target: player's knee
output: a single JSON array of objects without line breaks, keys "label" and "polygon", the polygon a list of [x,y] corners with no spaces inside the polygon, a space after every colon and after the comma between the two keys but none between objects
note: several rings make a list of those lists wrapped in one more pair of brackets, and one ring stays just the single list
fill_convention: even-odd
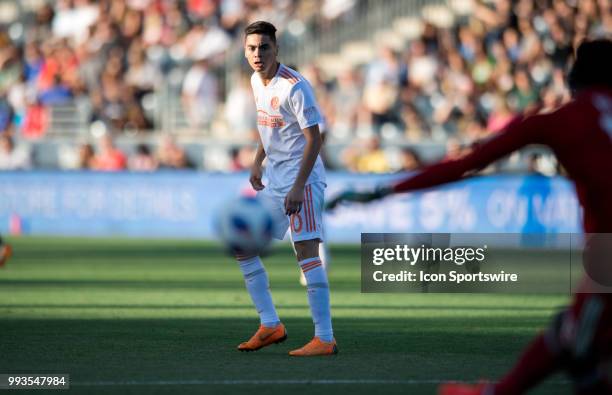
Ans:
[{"label": "player's knee", "polygon": [[242,262],[240,261],[245,261],[250,260],[256,257],[258,255],[246,254],[242,255],[244,254],[235,253],[234,256],[235,257],[237,261]]},{"label": "player's knee", "polygon": [[571,322],[571,314],[569,310],[563,310],[556,314],[548,328],[543,335],[547,346],[550,352],[556,355],[560,355],[566,353],[569,346],[567,336],[564,336],[564,328]]},{"label": "player's knee", "polygon": [[320,254],[318,248],[319,244],[319,240],[313,240],[298,241],[294,243],[296,254],[298,261],[301,261],[305,259],[316,257]]}]

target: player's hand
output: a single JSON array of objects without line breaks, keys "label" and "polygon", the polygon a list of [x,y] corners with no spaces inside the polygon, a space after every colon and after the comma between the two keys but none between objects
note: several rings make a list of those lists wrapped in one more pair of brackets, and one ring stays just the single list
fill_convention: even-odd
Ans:
[{"label": "player's hand", "polygon": [[302,206],[304,198],[304,188],[297,188],[294,186],[285,197],[285,205],[286,215],[290,215],[298,213],[301,211]]},{"label": "player's hand", "polygon": [[266,187],[265,186],[262,182],[262,176],[263,172],[261,166],[254,165],[251,169],[251,172],[249,180],[254,190],[258,191],[262,190]]},{"label": "player's hand", "polygon": [[346,190],[342,192],[334,198],[327,202],[325,206],[326,211],[332,210],[336,207],[343,202],[359,202],[363,203],[368,202],[382,198],[392,193],[393,189],[390,187],[378,187],[374,189],[369,191],[358,192],[351,190]]}]

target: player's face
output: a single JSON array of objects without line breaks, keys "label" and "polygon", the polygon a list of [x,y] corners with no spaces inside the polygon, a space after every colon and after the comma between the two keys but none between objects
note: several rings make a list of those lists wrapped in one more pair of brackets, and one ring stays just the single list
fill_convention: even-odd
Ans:
[{"label": "player's face", "polygon": [[245,56],[253,70],[260,73],[267,74],[276,67],[276,59],[278,51],[278,48],[268,35],[252,34],[245,37]]}]

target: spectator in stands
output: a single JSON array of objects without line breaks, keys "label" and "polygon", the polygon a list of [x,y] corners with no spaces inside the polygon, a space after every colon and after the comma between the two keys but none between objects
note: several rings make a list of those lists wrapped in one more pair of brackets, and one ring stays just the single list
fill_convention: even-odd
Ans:
[{"label": "spectator in stands", "polygon": [[133,42],[128,51],[128,67],[125,76],[126,82],[134,91],[134,95],[137,100],[141,100],[145,95],[153,92],[160,80],[159,71],[153,63],[147,60],[145,51],[141,43],[138,40]]},{"label": "spectator in stands", "polygon": [[433,54],[427,52],[427,48],[423,40],[418,39],[411,43],[407,53],[408,55],[408,62],[407,64],[409,83],[413,86],[429,91],[433,89],[436,73],[439,66],[439,62]]},{"label": "spectator in stands", "polygon": [[24,54],[24,72],[26,81],[30,84],[35,84],[37,80],[43,65],[44,61],[42,54],[38,45],[35,42],[31,41],[26,43]]},{"label": "spectator in stands", "polygon": [[77,169],[84,170],[90,170],[95,168],[95,157],[96,159],[94,148],[91,144],[87,143],[83,143],[78,147],[77,156]]},{"label": "spectator in stands", "polygon": [[463,156],[464,152],[464,145],[456,138],[452,137],[447,139],[446,144],[446,152],[444,158],[444,160],[448,161],[457,159]]},{"label": "spectator in stands", "polygon": [[187,169],[194,168],[195,166],[188,157],[184,149],[178,146],[170,136],[167,135],[162,138],[158,148],[157,156],[159,168],[164,169]]},{"label": "spectator in stands", "polygon": [[39,93],[38,99],[40,103],[45,106],[49,106],[65,104],[72,100],[72,93],[66,84],[63,83],[62,78],[58,75],[53,76],[53,83],[49,87]]},{"label": "spectator in stands", "polygon": [[31,168],[31,162],[30,153],[28,149],[24,147],[15,147],[13,140],[8,134],[5,133],[0,136],[0,170],[26,170]]},{"label": "spectator in stands", "polygon": [[362,107],[360,98],[362,97],[362,88],[359,79],[359,75],[356,70],[346,69],[339,74],[337,81],[337,86],[330,92],[331,110],[329,114],[329,121],[333,124],[334,134],[340,137],[347,137],[352,135],[358,124],[359,114]]},{"label": "spectator in stands", "polygon": [[467,140],[472,141],[477,141],[487,136],[489,132],[486,127],[487,125],[486,120],[483,119],[481,115],[477,114],[476,115],[469,117],[465,119],[461,128],[461,133]]},{"label": "spectator in stands", "polygon": [[[331,27],[328,21],[351,16],[359,1],[324,1],[318,9],[305,3],[231,0],[219,1],[168,1],[61,0],[54,2],[28,2],[38,6],[32,20],[23,20],[23,43],[12,40],[8,33],[0,33],[0,91],[5,93],[13,113],[0,103],[0,126],[15,124],[15,136],[43,137],[50,122],[49,103],[76,102],[93,120],[102,120],[111,131],[140,130],[158,127],[147,116],[143,103],[167,103],[161,100],[148,100],[148,95],[161,93],[161,79],[169,82],[171,95],[173,82],[188,62],[194,61],[182,83],[182,104],[190,127],[195,129],[210,128],[222,103],[230,114],[239,102],[249,103],[236,87],[223,96],[219,78],[228,64],[223,55],[233,40],[242,40],[240,25],[255,19],[277,21],[281,31],[291,22],[291,40],[299,40],[298,28],[301,24],[321,34]],[[612,15],[608,1],[528,1],[495,0],[474,2],[473,12],[456,19],[454,26],[442,27],[423,20],[421,35],[402,46],[383,46],[374,60],[367,63],[365,68],[346,62],[343,70],[336,78],[328,68],[318,70],[307,67],[304,73],[311,81],[326,115],[331,139],[348,139],[373,126],[377,132],[387,123],[402,131],[406,140],[433,139],[444,144],[447,137],[458,137],[467,143],[486,134],[481,120],[506,120],[510,114],[541,102],[549,111],[570,98],[562,73],[572,55],[572,46],[587,35],[610,34]],[[249,125],[239,125],[238,118],[255,119],[247,116],[226,117],[231,129],[243,132]],[[362,155],[362,147],[353,147],[354,159]],[[495,104],[497,94],[507,109]],[[170,114],[174,106],[168,106],[161,114]],[[355,171],[358,163],[348,160]]]},{"label": "spectator in stands", "polygon": [[52,24],[53,34],[57,37],[69,37],[74,40],[81,40],[86,36],[87,28],[96,21],[99,15],[99,8],[94,5],[92,1],[88,0],[82,0],[68,1],[63,0],[55,2],[55,12]]},{"label": "spectator in stands", "polygon": [[508,103],[501,95],[497,95],[493,97],[494,103],[494,107],[489,116],[487,124],[487,129],[491,132],[497,132],[501,130],[512,120],[515,115],[510,109]]},{"label": "spectator in stands", "polygon": [[0,33],[0,92],[6,92],[11,86],[13,84],[19,81],[21,77],[23,68],[20,51],[17,46],[10,41],[10,39],[6,33]]},{"label": "spectator in stands", "polygon": [[383,173],[391,171],[391,167],[385,152],[381,147],[381,138],[377,135],[372,135],[364,140],[359,140],[343,149],[341,153],[341,163],[346,169],[353,172],[372,173]]},{"label": "spectator in stands", "polygon": [[232,148],[231,153],[231,158],[230,171],[234,172],[243,171],[250,169],[253,163],[255,156],[255,150],[252,146],[246,145],[248,146],[236,147]]},{"label": "spectator in stands", "polygon": [[382,47],[379,55],[373,62],[369,64],[366,76],[365,83],[363,100],[365,109],[367,110],[371,118],[371,124],[375,133],[380,133],[381,127],[386,123],[397,123],[398,119],[397,110],[397,103],[399,92],[400,78],[402,66],[395,51],[391,48],[387,47]]},{"label": "spectator in stands", "polygon": [[191,128],[198,130],[209,127],[212,122],[216,112],[218,101],[218,85],[217,80],[210,69],[208,60],[204,58],[199,58],[191,67],[187,73],[183,82],[182,93],[182,99],[184,108]]},{"label": "spectator in stands", "polygon": [[211,23],[209,20],[201,20],[195,22],[190,31],[178,42],[189,59],[194,59],[198,61],[205,60],[211,61],[215,57],[219,56],[229,49],[230,41],[230,37],[220,28]]},{"label": "spectator in stands", "polygon": [[225,120],[229,128],[230,134],[244,141],[257,141],[258,135],[255,122],[256,118],[256,108],[253,102],[253,95],[250,86],[250,76],[246,74],[241,74],[237,81],[231,89],[227,96],[225,104],[224,113]]},{"label": "spectator in stands", "polygon": [[[12,84],[7,92],[6,97],[9,104],[12,109],[13,113],[10,119],[18,129],[22,129],[30,95],[28,93],[29,89],[27,83],[24,72],[22,73],[18,81]],[[2,128],[2,122],[0,118],[0,128]]]},{"label": "spectator in stands", "polygon": [[400,165],[399,172],[405,172],[414,171],[420,169],[423,165],[419,155],[415,150],[409,147],[403,147],[400,152]]},{"label": "spectator in stands", "polygon": [[412,104],[404,103],[401,115],[404,127],[404,138],[409,141],[414,142],[421,140],[430,135],[431,132],[428,125]]},{"label": "spectator in stands", "polygon": [[152,154],[148,146],[144,144],[138,144],[136,148],[135,154],[129,158],[129,169],[133,171],[141,171],[145,172],[152,171],[156,170],[158,167],[158,163],[156,158]]},{"label": "spectator in stands", "polygon": [[12,132],[13,121],[14,113],[13,108],[5,96],[6,95],[0,95],[0,134],[11,134]]},{"label": "spectator in stands", "polygon": [[381,147],[381,142],[379,137],[372,137],[365,143],[365,152],[360,157],[358,161],[358,169],[360,172],[373,173],[382,173],[389,172],[390,168],[388,160],[385,152]]},{"label": "spectator in stands", "polygon": [[510,96],[511,102],[518,111],[523,111],[534,105],[538,100],[538,94],[534,88],[526,69],[520,68],[516,70],[514,77],[514,83],[515,87]]},{"label": "spectator in stands", "polygon": [[106,134],[99,140],[99,153],[94,156],[93,163],[93,169],[100,171],[118,171],[125,170],[127,165],[127,159],[124,153],[116,147],[110,134]]}]

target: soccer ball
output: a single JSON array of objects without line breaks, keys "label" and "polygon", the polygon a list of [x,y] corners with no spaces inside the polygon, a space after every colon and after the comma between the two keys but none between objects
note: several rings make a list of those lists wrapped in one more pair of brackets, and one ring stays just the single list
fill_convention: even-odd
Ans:
[{"label": "soccer ball", "polygon": [[230,200],[221,207],[215,221],[215,227],[219,238],[226,247],[232,254],[249,255],[257,255],[263,253],[269,246],[272,240],[273,226],[273,222],[272,217],[269,211],[258,199],[251,197],[241,197],[239,198]]}]

